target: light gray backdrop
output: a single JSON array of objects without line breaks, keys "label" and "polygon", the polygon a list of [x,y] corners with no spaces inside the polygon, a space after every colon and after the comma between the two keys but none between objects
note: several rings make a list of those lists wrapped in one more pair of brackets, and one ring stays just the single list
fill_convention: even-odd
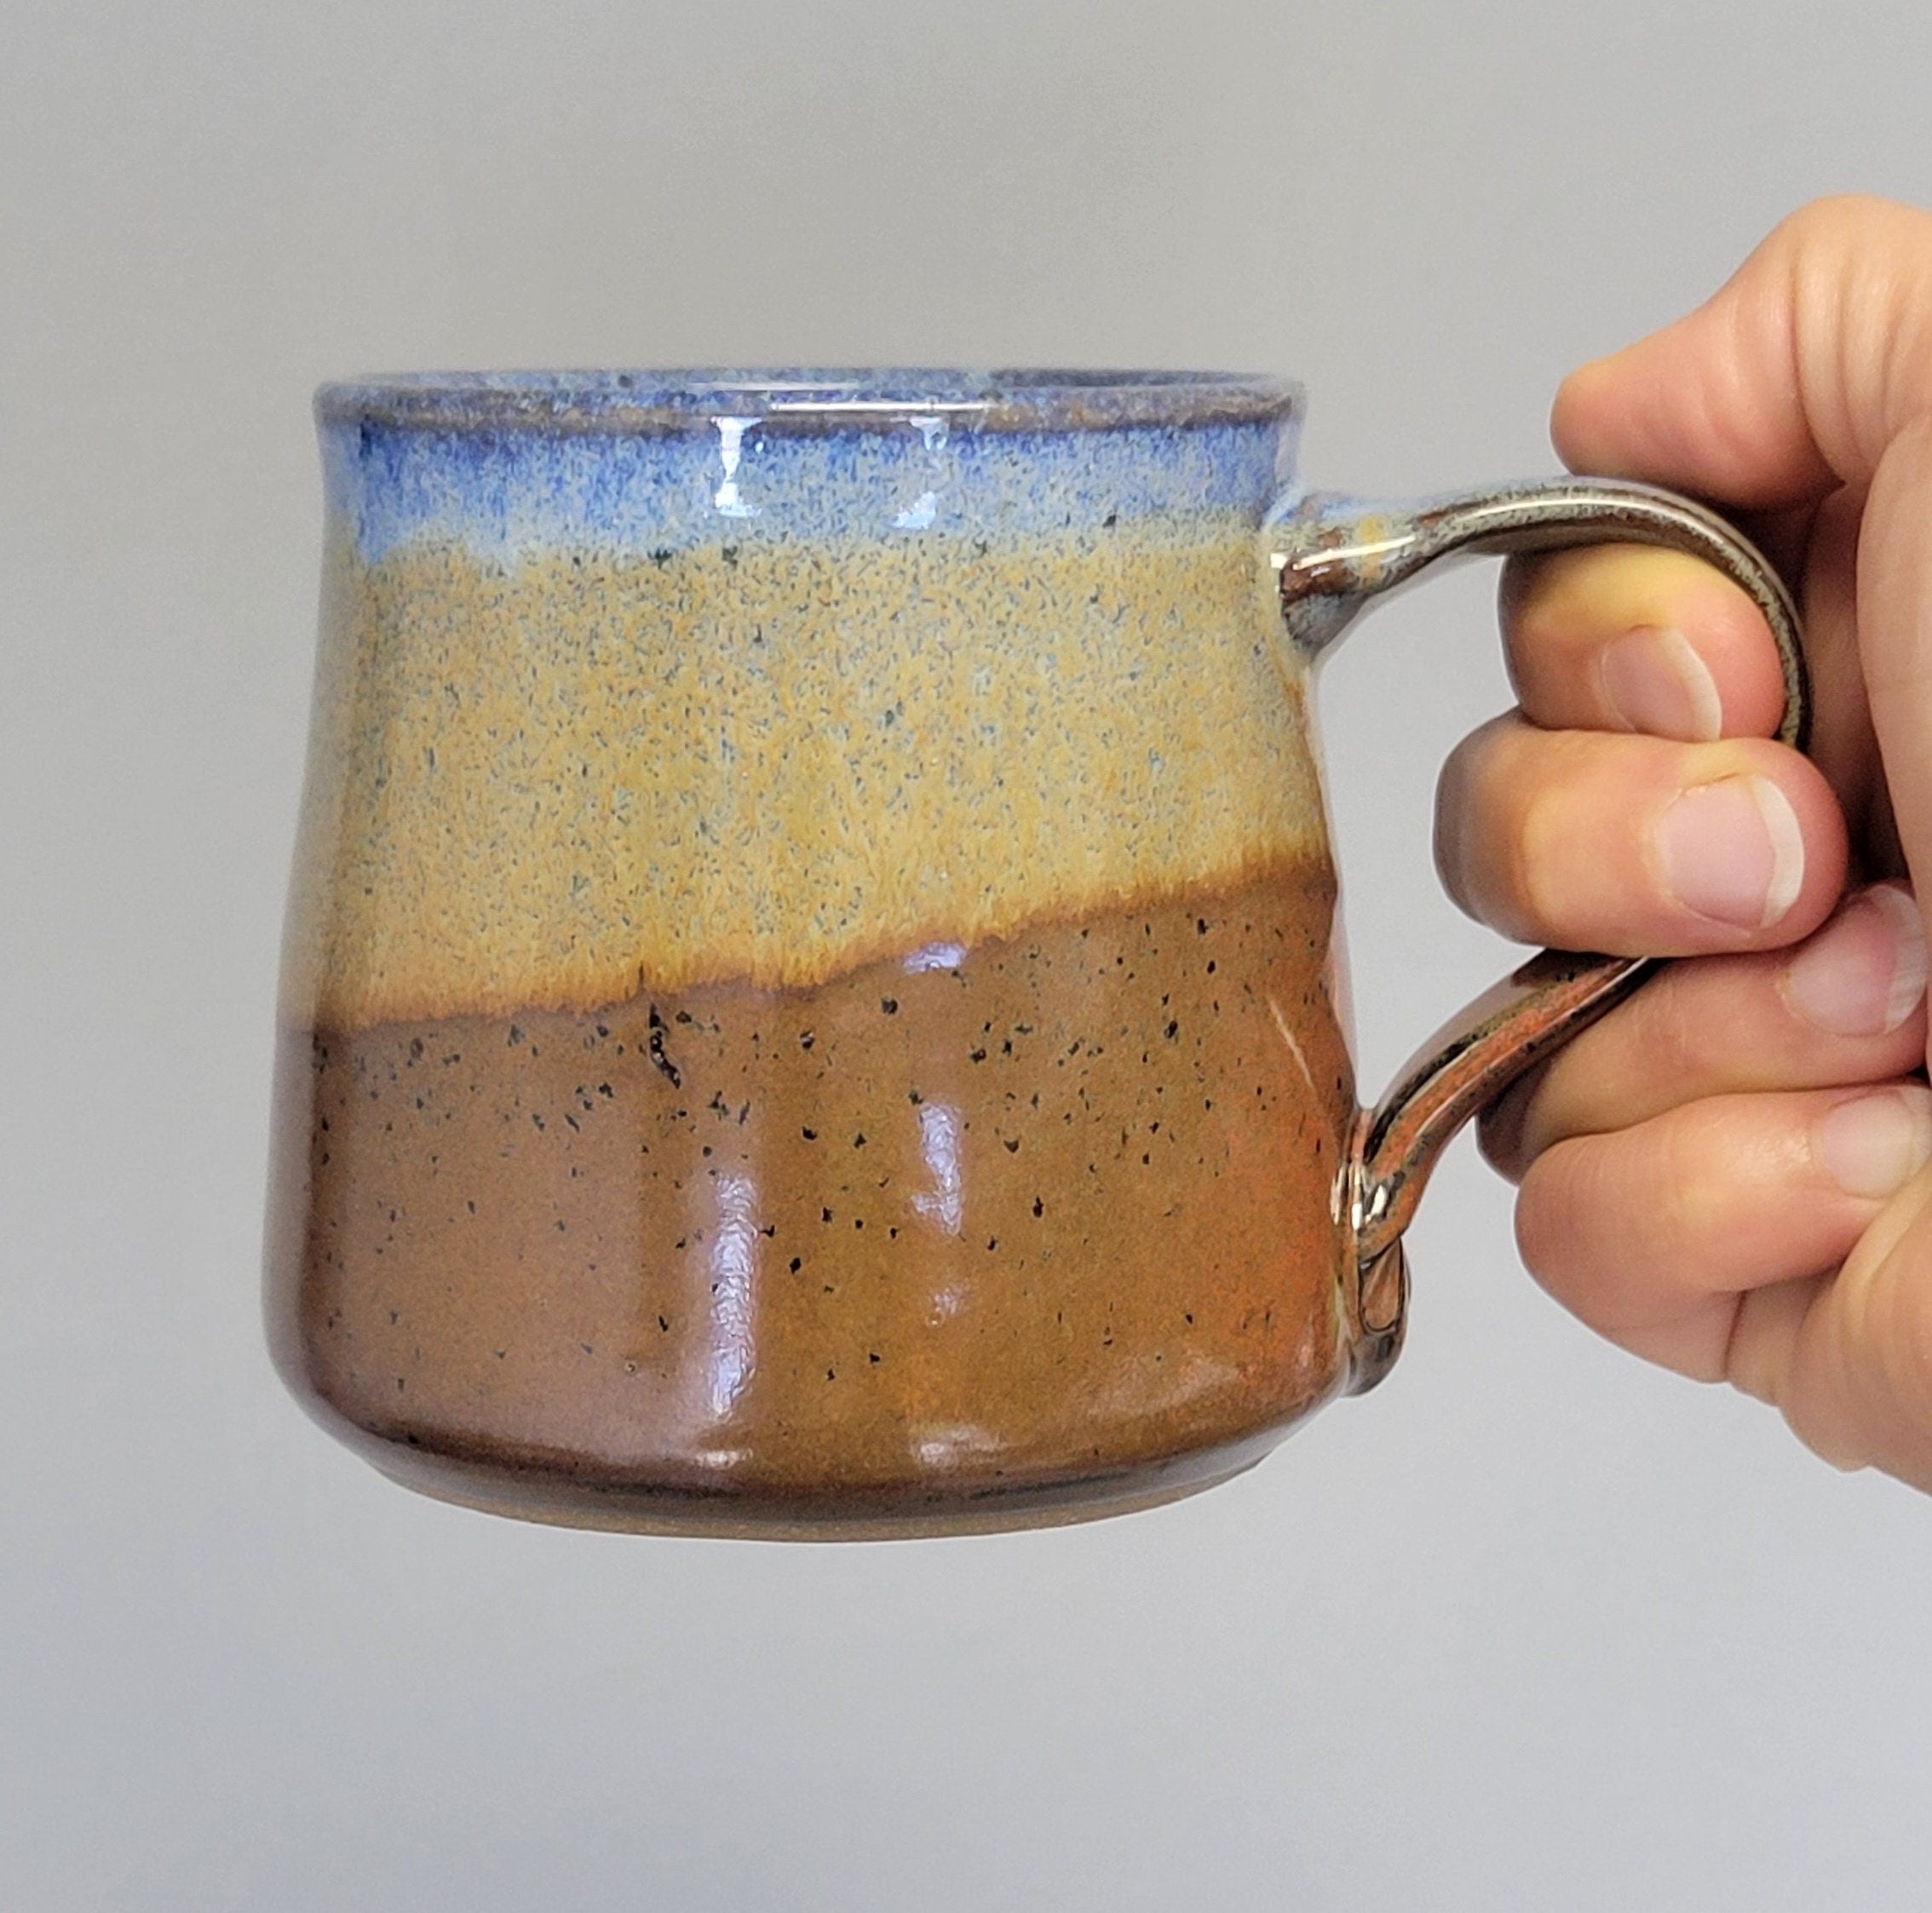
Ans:
[{"label": "light gray backdrop", "polygon": [[[1151,363],[1286,370],[1313,388],[1308,469],[1345,489],[1418,489],[1549,468],[1543,421],[1559,374],[1704,296],[1780,213],[1820,191],[1857,187],[1932,200],[1923,0],[1358,3],[590,4],[13,3],[0,37],[0,1904],[9,1910],[968,1909],[1923,1906],[1932,1763],[1932,1506],[1887,1481],[1833,1476],[1753,1404],[1646,1371],[1561,1317],[1516,1265],[1507,1193],[1460,1145],[1417,1229],[1412,1346],[1378,1396],[1336,1406],[1248,1479],[1169,1511],[1044,1536],[843,1549],[644,1541],[520,1527],[409,1497],[328,1441],[284,1398],[262,1353],[256,1294],[275,951],[308,688],[319,515],[308,394],[321,376],[393,367],[714,361]],[[1435,762],[1505,698],[1486,576],[1469,572],[1391,609],[1359,633],[1323,687],[1369,1083],[1508,959],[1437,895],[1425,842]]]}]

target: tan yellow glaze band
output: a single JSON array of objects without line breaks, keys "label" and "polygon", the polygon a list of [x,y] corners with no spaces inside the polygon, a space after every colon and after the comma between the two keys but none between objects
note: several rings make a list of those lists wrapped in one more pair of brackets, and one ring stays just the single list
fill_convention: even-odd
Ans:
[{"label": "tan yellow glaze band", "polygon": [[549,552],[496,561],[451,543],[400,546],[371,565],[332,533],[325,571],[318,692],[284,979],[284,1016],[333,1025],[533,1006],[584,1009],[650,988],[735,977],[771,985],[810,985],[877,955],[1010,934],[1023,924],[1239,878],[1262,865],[1325,855],[1324,823],[1302,705],[1253,524],[1229,514],[1226,523],[1178,522],[998,541],[932,535],[833,544],[766,540],[641,554]]}]

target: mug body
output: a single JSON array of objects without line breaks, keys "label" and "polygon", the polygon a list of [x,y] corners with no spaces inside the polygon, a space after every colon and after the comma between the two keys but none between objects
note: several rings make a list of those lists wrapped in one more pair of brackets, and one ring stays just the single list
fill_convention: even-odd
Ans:
[{"label": "mug body", "polygon": [[1285,642],[1263,524],[1290,480],[1299,399],[1291,387],[1212,376],[918,373],[487,376],[326,388],[319,400],[328,503],[314,719],[285,956],[266,1299],[283,1376],[318,1418],[395,1478],[441,1497],[536,1519],[632,1529],[822,1535],[952,1531],[1103,1514],[1168,1498],[1244,1468],[1347,1378],[1354,1263],[1345,1215],[1354,1085],[1336,1000],[1335,889],[1299,658]]}]

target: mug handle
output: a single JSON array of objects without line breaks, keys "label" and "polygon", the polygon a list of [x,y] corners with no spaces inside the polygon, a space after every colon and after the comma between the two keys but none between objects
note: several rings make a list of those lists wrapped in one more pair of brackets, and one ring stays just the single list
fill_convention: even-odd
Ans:
[{"label": "mug handle", "polygon": [[[1785,585],[1760,552],[1726,521],[1698,503],[1659,488],[1624,480],[1578,478],[1507,485],[1412,503],[1368,503],[1317,493],[1294,498],[1268,526],[1289,638],[1311,662],[1333,643],[1371,599],[1405,584],[1429,566],[1450,557],[1510,554],[1616,543],[1653,544],[1702,558],[1742,587],[1764,616],[1778,648],[1785,694],[1778,740],[1803,750],[1809,728],[1809,693],[1798,614]],[[1361,1393],[1383,1377],[1400,1350],[1409,1278],[1400,1239],[1441,1150],[1464,1123],[1532,1066],[1613,1007],[1661,966],[1661,959],[1543,951],[1447,1023],[1415,1054],[1378,1106],[1357,1117],[1346,1188],[1354,1253],[1350,1392]]]}]

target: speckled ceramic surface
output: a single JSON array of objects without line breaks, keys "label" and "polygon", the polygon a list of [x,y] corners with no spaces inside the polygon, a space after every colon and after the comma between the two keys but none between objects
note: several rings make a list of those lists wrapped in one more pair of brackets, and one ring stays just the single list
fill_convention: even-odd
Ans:
[{"label": "speckled ceramic surface", "polygon": [[1516,535],[1584,537],[1607,521],[1602,498],[1377,516],[1303,497],[1294,482],[1295,388],[1221,374],[507,374],[330,387],[319,398],[328,514],[315,715],[285,952],[267,1306],[278,1364],[315,1415],[399,1479],[498,1511],[615,1527],[776,1534],[950,1532],[1148,1505],[1245,1467],[1320,1400],[1381,1374],[1401,1336],[1400,1229],[1441,1139],[1529,1053],[1607,1002],[1621,974],[1537,987],[1419,1072],[1371,1125],[1357,1111],[1331,948],[1336,896],[1306,706],[1309,664],[1367,595],[1441,551]]},{"label": "speckled ceramic surface", "polygon": [[1321,819],[1294,685],[1283,682],[1277,610],[1255,546],[1295,419],[1286,389],[1233,384],[1256,417],[1189,416],[1190,388],[1174,387],[1168,423],[1113,424],[1104,387],[1084,393],[1082,426],[986,425],[935,375],[924,375],[925,409],[791,394],[762,417],[758,389],[714,392],[712,416],[600,381],[572,407],[497,422],[502,385],[477,390],[478,416],[450,430],[456,399],[391,423],[376,399],[331,388],[320,399],[331,523],[323,657],[287,1003],[335,1018],[612,1002],[636,986],[737,977],[780,985],[816,982],[869,956],[1009,933],[1043,913],[1072,914],[1322,851]]}]

